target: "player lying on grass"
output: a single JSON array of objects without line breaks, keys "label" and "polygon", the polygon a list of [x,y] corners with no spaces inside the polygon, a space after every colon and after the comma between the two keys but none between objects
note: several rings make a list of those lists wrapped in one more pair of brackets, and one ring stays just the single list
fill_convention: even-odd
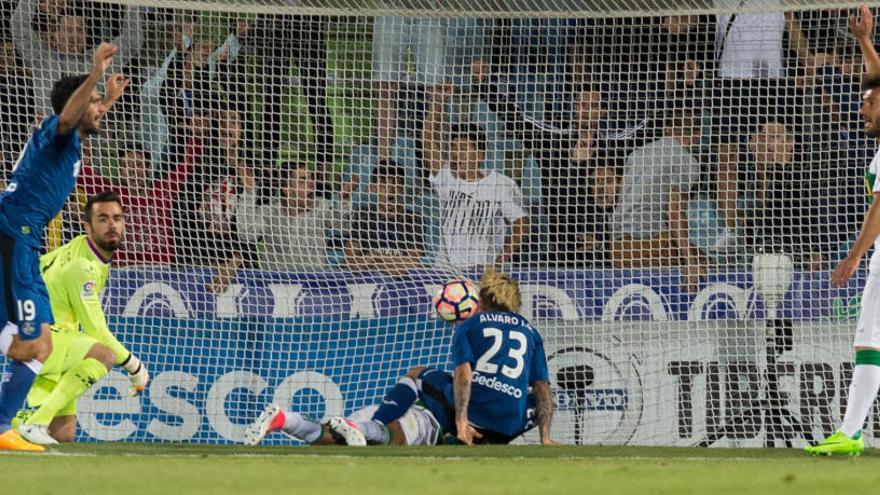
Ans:
[{"label": "player lying on grass", "polygon": [[50,326],[53,322],[48,293],[39,270],[39,254],[46,226],[61,210],[74,186],[82,161],[81,140],[99,132],[101,117],[122,94],[128,82],[122,75],[114,74],[106,81],[103,101],[96,88],[111,64],[117,48],[109,43],[102,43],[94,50],[94,66],[88,75],[66,76],[55,82],[51,94],[54,114],[42,120],[26,144],[14,168],[7,187],[0,195],[0,323],[0,353],[10,358],[9,377],[0,390],[0,449],[41,451],[45,448],[25,441],[11,425],[13,418],[21,408],[33,383],[51,352]]},{"label": "player lying on grass", "polygon": [[[244,442],[248,445],[258,445],[269,432],[279,431],[304,442],[314,445],[336,445],[341,444],[366,445],[363,435],[344,437],[348,432],[345,428],[340,432],[335,423],[341,420],[356,423],[363,423],[371,420],[379,406],[369,406],[354,412],[345,419],[335,418],[324,424],[306,419],[303,415],[290,411],[284,411],[276,404],[269,404],[257,420],[247,428]],[[387,425],[387,439],[383,444],[396,446],[435,445],[443,439],[438,421],[427,408],[419,404],[415,404],[400,418]]]},{"label": "player lying on grass", "polygon": [[106,375],[113,366],[119,364],[129,373],[133,393],[144,390],[150,377],[145,366],[117,340],[108,328],[101,304],[100,295],[107,282],[113,253],[118,249],[123,238],[125,227],[123,209],[119,197],[113,192],[103,192],[88,199],[85,208],[85,234],[41,257],[41,270],[48,289],[55,322],[52,326],[52,352],[45,363],[27,397],[27,406],[36,410],[22,410],[17,417],[24,422],[17,427],[23,438],[33,443],[44,445],[73,441],[76,431],[76,400],[92,385]]},{"label": "player lying on grass", "polygon": [[[276,404],[269,404],[256,421],[246,429],[245,444],[258,445],[269,432],[280,431],[297,439],[313,445],[340,445],[362,446],[367,444],[404,446],[433,445],[440,443],[455,443],[455,437],[448,434],[452,427],[448,418],[453,417],[453,408],[447,399],[433,399],[441,394],[436,386],[426,385],[418,376],[430,376],[430,381],[445,388],[451,385],[453,378],[450,374],[425,367],[414,367],[397,383],[410,387],[422,388],[418,396],[425,397],[425,402],[418,401],[410,406],[403,416],[386,424],[378,423],[373,420],[381,405],[369,406],[356,411],[346,418],[335,417],[323,424],[309,420],[299,413],[291,411],[284,411]],[[529,394],[526,417],[517,437],[535,428],[535,398]],[[372,432],[369,443],[362,431]],[[382,402],[387,403],[390,392]],[[437,417],[431,410],[438,411]]]},{"label": "player lying on grass", "polygon": [[[284,413],[271,405],[249,429],[249,440],[259,442],[268,431],[280,429],[307,441],[332,442],[341,441],[347,445],[388,444],[394,441],[395,434],[403,430],[398,423],[413,411],[415,401],[421,401],[443,433],[448,433],[467,445],[478,443],[508,443],[529,429],[529,397],[533,394],[535,415],[542,445],[555,444],[550,436],[552,405],[546,359],[540,334],[517,312],[522,304],[518,284],[508,276],[489,270],[480,282],[480,312],[457,326],[453,339],[452,351],[455,368],[454,377],[444,372],[429,368],[414,368],[389,391],[368,421],[352,418],[332,418],[323,429],[314,422],[300,430],[305,421],[296,413]],[[408,437],[396,444],[411,444]],[[314,441],[299,434],[307,433]]]},{"label": "player lying on grass", "polygon": [[[858,269],[865,254],[873,244],[875,249],[869,263],[867,280],[863,290],[862,303],[853,344],[855,353],[855,365],[853,369],[844,418],[838,430],[820,443],[806,447],[807,452],[814,455],[860,455],[864,450],[864,442],[861,432],[870,408],[875,401],[880,383],[880,202],[877,197],[880,192],[880,182],[876,179],[880,171],[880,150],[870,163],[866,178],[870,207],[867,213],[860,233],[847,257],[842,260],[832,273],[831,282],[834,286],[844,286]],[[860,20],[850,17],[850,27],[861,48],[868,72],[862,83],[862,106],[860,112],[865,122],[865,132],[868,137],[880,140],[880,59],[873,43],[873,18],[869,8],[863,3],[860,8]]]}]

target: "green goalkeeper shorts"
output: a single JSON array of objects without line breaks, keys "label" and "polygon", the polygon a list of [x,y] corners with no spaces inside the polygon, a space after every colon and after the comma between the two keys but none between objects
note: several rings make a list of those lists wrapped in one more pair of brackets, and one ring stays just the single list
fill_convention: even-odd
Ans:
[{"label": "green goalkeeper shorts", "polygon": [[[38,408],[46,398],[52,392],[64,373],[83,360],[93,346],[98,342],[94,338],[81,334],[69,334],[64,332],[52,331],[52,351],[32,386],[27,398],[27,407],[33,409]],[[70,416],[76,414],[76,401],[74,400],[59,410],[57,416]]]}]

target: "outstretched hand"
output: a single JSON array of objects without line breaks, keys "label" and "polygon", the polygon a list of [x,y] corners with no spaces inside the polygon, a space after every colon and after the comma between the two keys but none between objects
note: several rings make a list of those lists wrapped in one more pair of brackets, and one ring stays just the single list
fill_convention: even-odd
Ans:
[{"label": "outstretched hand", "polygon": [[111,64],[114,57],[118,50],[116,46],[110,43],[103,42],[95,49],[94,56],[94,69],[98,70],[101,74],[105,73]]},{"label": "outstretched hand", "polygon": [[119,73],[115,73],[110,76],[105,85],[105,94],[104,101],[105,105],[109,107],[111,105],[120,98],[124,91],[130,83],[129,79]]},{"label": "outstretched hand", "polygon": [[864,3],[862,3],[859,9],[859,15],[858,19],[854,16],[850,16],[849,21],[850,29],[853,35],[858,39],[870,39],[873,31],[873,17],[870,8]]}]

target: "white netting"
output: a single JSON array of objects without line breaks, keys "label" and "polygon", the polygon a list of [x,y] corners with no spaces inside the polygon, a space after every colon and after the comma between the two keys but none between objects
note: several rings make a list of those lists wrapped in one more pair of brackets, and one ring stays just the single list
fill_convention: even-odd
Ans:
[{"label": "white netting", "polygon": [[[313,2],[92,2],[69,0],[13,0],[2,3],[6,22],[0,84],[3,166],[7,175],[38,116],[50,113],[49,92],[58,76],[88,71],[91,49],[104,39],[121,47],[113,67],[133,79],[127,93],[104,118],[103,133],[86,144],[83,173],[68,209],[46,232],[49,250],[79,232],[78,213],[85,196],[107,187],[119,191],[128,209],[126,240],[104,298],[113,331],[149,365],[155,379],[144,398],[123,398],[125,378],[115,373],[80,403],[81,438],[122,440],[241,441],[244,426],[270,399],[314,416],[351,411],[373,403],[410,365],[448,366],[450,330],[431,315],[430,296],[438,285],[455,276],[477,277],[484,265],[496,263],[519,279],[526,295],[523,312],[544,332],[558,409],[553,433],[563,442],[737,445],[807,438],[833,428],[845,396],[854,316],[864,273],[844,291],[829,290],[827,272],[848,251],[867,205],[862,178],[876,146],[864,134],[858,113],[862,55],[846,23],[851,10],[822,10],[813,2],[644,3],[520,2],[415,2],[384,5]],[[753,257],[758,253],[784,253],[792,262],[788,288],[775,316],[765,309],[772,290],[753,286]],[[368,17],[375,13],[415,13],[426,17]],[[786,264],[769,259],[762,274]]]}]

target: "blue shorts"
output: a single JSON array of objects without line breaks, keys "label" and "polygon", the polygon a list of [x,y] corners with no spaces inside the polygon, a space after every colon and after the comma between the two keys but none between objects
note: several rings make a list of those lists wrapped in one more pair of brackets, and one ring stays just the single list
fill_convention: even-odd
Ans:
[{"label": "blue shorts", "polygon": [[33,340],[41,335],[42,324],[50,324],[54,322],[51,311],[49,294],[40,272],[39,250],[4,234],[0,234],[0,295],[0,326],[5,322],[12,322],[18,326],[18,334],[21,340]]},{"label": "blue shorts", "polygon": [[[419,374],[420,386],[419,398],[428,410],[433,414],[444,433],[449,433],[453,438],[457,434],[454,420],[455,416],[453,385],[453,377],[448,373],[431,368],[427,368]],[[536,426],[534,419],[535,401],[533,395],[529,394],[527,402],[526,422],[520,432],[512,436],[505,435],[497,432],[482,428],[476,428],[483,436],[474,442],[481,444],[508,444],[522,434],[530,430]]]},{"label": "blue shorts", "polygon": [[420,381],[419,392],[419,398],[437,420],[443,432],[454,434],[455,430],[454,420],[455,416],[453,386],[453,378],[450,374],[436,369],[427,368],[418,375]]}]

